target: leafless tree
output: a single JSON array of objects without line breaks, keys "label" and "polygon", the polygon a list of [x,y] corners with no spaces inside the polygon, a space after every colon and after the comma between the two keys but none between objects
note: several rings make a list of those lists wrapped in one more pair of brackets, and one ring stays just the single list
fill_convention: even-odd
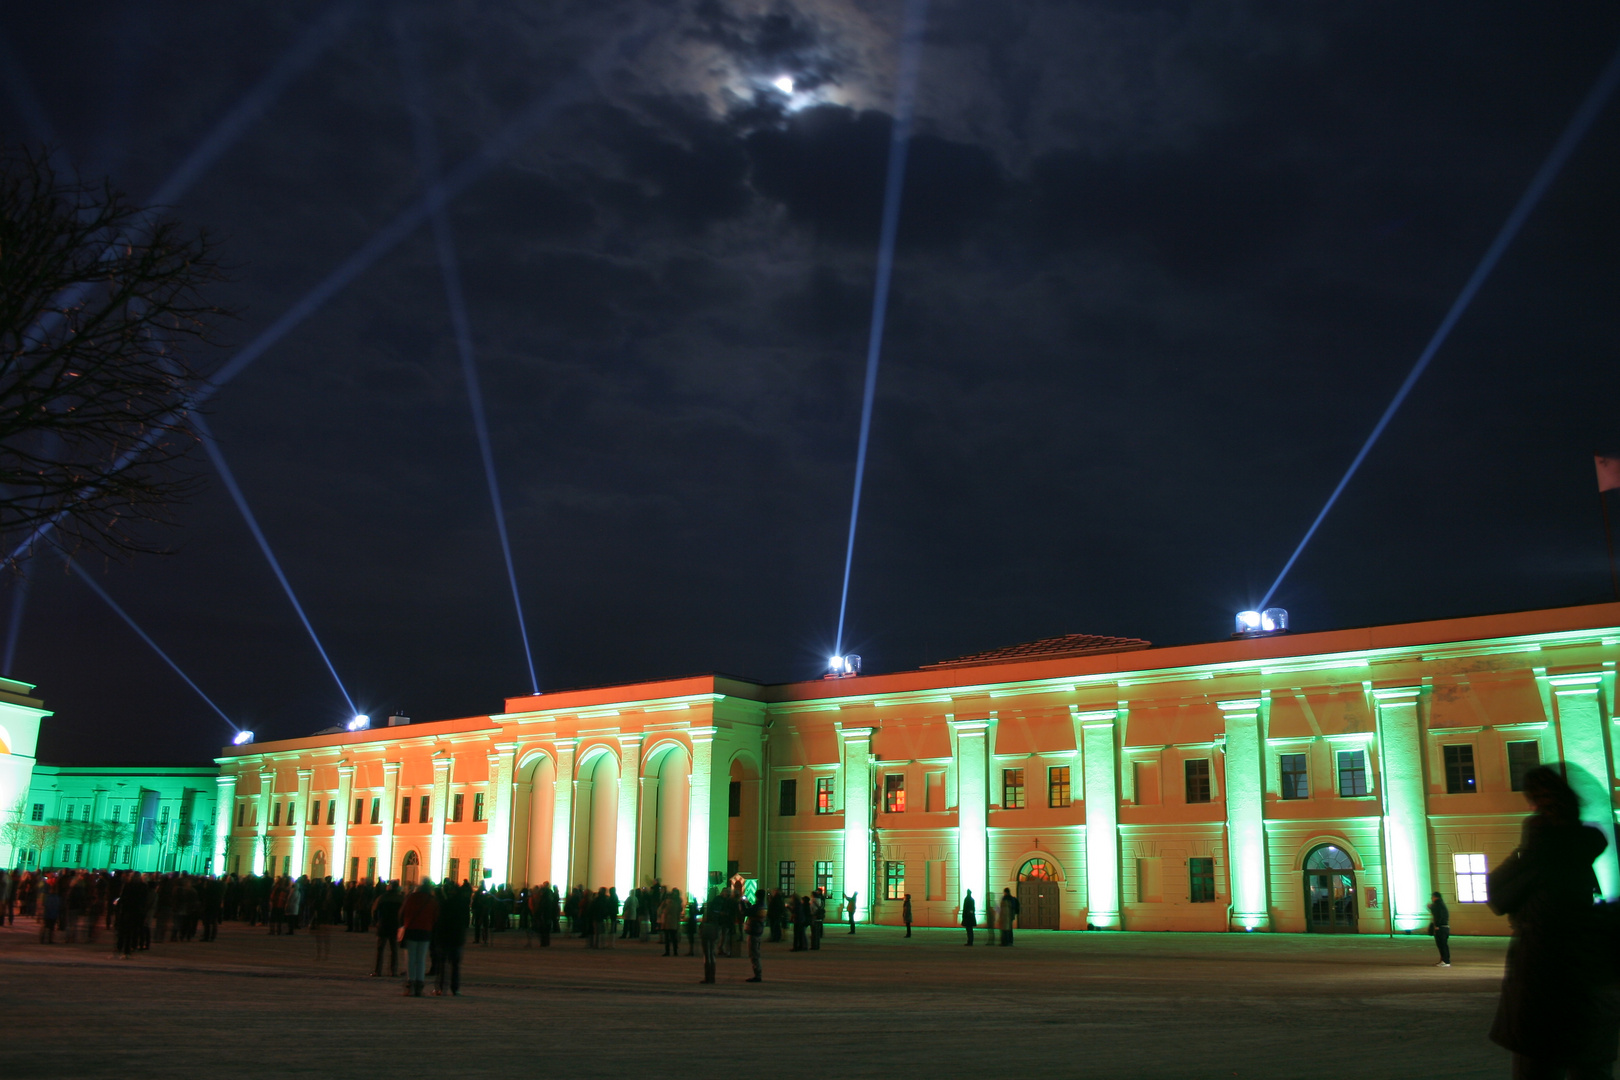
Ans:
[{"label": "leafless tree", "polygon": [[186,423],[200,382],[198,354],[214,344],[213,329],[223,312],[205,300],[206,291],[223,278],[211,241],[163,215],[135,205],[108,184],[60,178],[44,154],[25,150],[0,151],[0,542],[0,561],[14,567],[46,533],[69,549],[87,547],[115,557],[159,549],[147,525],[173,523],[173,509],[192,492],[199,478],[185,460],[197,441]]},{"label": "leafless tree", "polygon": [[31,828],[24,822],[28,807],[27,793],[20,795],[11,807],[5,811],[5,820],[0,825],[0,843],[9,853],[9,861],[0,865],[9,865],[19,862],[18,856],[26,849],[31,838]]}]

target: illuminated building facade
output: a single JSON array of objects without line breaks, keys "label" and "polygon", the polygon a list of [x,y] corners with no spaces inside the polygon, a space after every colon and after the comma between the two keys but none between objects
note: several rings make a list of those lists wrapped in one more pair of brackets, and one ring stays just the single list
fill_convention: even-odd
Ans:
[{"label": "illuminated building facade", "polygon": [[216,767],[80,767],[36,765],[15,836],[8,838],[13,864],[29,868],[54,867],[200,873],[208,872],[214,849]]},{"label": "illuminated building facade", "polygon": [[707,676],[509,698],[504,713],[228,748],[219,759],[215,870],[396,878],[449,877],[631,888],[655,878],[693,891],[734,872],[798,892],[858,893],[858,918],[896,924],[908,892],[919,925],[956,925],[963,893],[1020,895],[1023,927],[1390,933],[1423,928],[1431,888],[1446,896],[1456,933],[1505,933],[1482,903],[1483,875],[1514,848],[1525,811],[1518,780],[1536,762],[1567,761],[1589,819],[1612,838],[1597,868],[1606,896],[1620,896],[1614,833],[1612,720],[1620,631],[1620,603],[1352,630],[1251,637],[1158,650],[1136,640],[1072,635],[906,671],[778,685]]}]

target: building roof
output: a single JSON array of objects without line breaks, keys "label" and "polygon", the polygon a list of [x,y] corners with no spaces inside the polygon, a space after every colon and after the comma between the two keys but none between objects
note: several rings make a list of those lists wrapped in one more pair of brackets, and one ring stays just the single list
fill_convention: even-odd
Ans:
[{"label": "building roof", "polygon": [[1073,633],[1007,646],[922,665],[918,670],[927,670],[984,665],[1024,659],[1054,659],[1095,654],[1131,651],[1149,648],[1152,643],[1142,639]]}]

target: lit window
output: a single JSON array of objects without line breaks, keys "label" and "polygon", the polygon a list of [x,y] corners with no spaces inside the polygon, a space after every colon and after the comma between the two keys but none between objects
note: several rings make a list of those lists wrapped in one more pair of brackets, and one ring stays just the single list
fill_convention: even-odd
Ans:
[{"label": "lit window", "polygon": [[1447,793],[1474,793],[1476,789],[1473,749],[1472,744],[1455,744],[1443,746]]},{"label": "lit window", "polygon": [[786,779],[779,782],[779,816],[796,816],[797,784],[797,779]]},{"label": "lit window", "polygon": [[481,822],[485,820],[485,794],[481,792],[474,794],[474,801],[473,820],[476,822]]},{"label": "lit window", "polygon": [[1048,808],[1060,808],[1069,806],[1071,802],[1071,776],[1070,767],[1049,767],[1048,772]]},{"label": "lit window", "polygon": [[1539,743],[1535,741],[1515,741],[1506,743],[1509,765],[1511,790],[1516,792],[1523,791],[1523,781],[1525,773],[1540,765]]},{"label": "lit window", "polygon": [[1337,752],[1339,786],[1340,797],[1357,797],[1367,795],[1369,790],[1365,755],[1362,750]]},{"label": "lit window", "polygon": [[418,818],[418,823],[427,823],[430,819],[430,796],[424,795],[420,797],[420,810]]},{"label": "lit window", "polygon": [[44,803],[36,803],[32,805],[30,817],[30,821],[43,821],[45,808]]},{"label": "lit window", "polygon": [[816,861],[816,887],[823,890],[824,894],[829,896],[833,895],[833,863],[829,861]]},{"label": "lit window", "polygon": [[787,895],[796,895],[796,860],[778,861],[778,888]]},{"label": "lit window", "polygon": [[1456,882],[1457,902],[1462,903],[1485,903],[1487,899],[1486,894],[1487,869],[1486,856],[1482,853],[1454,853],[1453,860]]},{"label": "lit window", "polygon": [[401,804],[401,816],[400,821],[403,825],[411,822],[412,801],[412,797],[407,795],[402,797]]},{"label": "lit window", "polygon": [[901,862],[885,861],[884,866],[884,874],[885,888],[884,899],[889,900],[903,900],[905,895],[905,864]]},{"label": "lit window", "polygon": [[1186,802],[1190,804],[1211,802],[1210,765],[1209,759],[1199,759],[1189,759],[1184,762]]},{"label": "lit window", "polygon": [[1283,799],[1306,799],[1309,795],[1307,754],[1280,754],[1281,795]]},{"label": "lit window", "polygon": [[1024,769],[1003,769],[1003,796],[1002,805],[1004,809],[1021,809],[1025,807]]},{"label": "lit window", "polygon": [[1216,899],[1214,881],[1214,861],[1212,857],[1193,857],[1188,860],[1190,889],[1189,896],[1190,901],[1195,903],[1212,902]]},{"label": "lit window", "polygon": [[834,781],[832,777],[819,777],[816,781],[816,814],[829,814],[834,812],[833,793],[833,787]]},{"label": "lit window", "polygon": [[740,781],[729,781],[728,794],[728,817],[741,817],[741,798],[742,786]]},{"label": "lit window", "polygon": [[906,805],[905,778],[903,774],[885,774],[884,781],[884,803],[885,811],[889,813],[900,813],[905,811]]},{"label": "lit window", "polygon": [[464,805],[464,794],[460,793],[454,793],[451,812],[451,821],[460,823],[463,819]]}]

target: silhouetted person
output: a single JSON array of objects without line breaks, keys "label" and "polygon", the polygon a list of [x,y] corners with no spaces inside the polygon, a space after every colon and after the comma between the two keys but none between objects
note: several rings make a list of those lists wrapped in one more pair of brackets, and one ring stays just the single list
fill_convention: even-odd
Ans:
[{"label": "silhouetted person", "polygon": [[793,903],[790,911],[793,928],[793,943],[790,951],[808,951],[808,932],[810,924],[810,906],[808,896],[798,897]]},{"label": "silhouetted person", "polygon": [[377,938],[376,955],[372,977],[381,977],[383,953],[386,947],[389,957],[389,975],[393,977],[398,975],[398,944],[397,939],[400,923],[400,910],[405,898],[395,882],[390,882],[385,890],[378,894],[372,904],[371,915]]},{"label": "silhouetted person", "polygon": [[856,925],[855,921],[856,907],[856,900],[858,893],[844,896],[844,904],[847,914],[849,928],[848,933],[852,935],[856,933]]},{"label": "silhouetted person", "polygon": [[1433,937],[1440,956],[1440,962],[1435,966],[1442,967],[1450,967],[1449,929],[1449,912],[1440,893],[1437,891],[1432,893],[1432,899],[1427,908],[1431,916],[1429,931]]},{"label": "silhouetted person", "polygon": [[913,911],[911,894],[908,893],[904,895],[903,909],[902,910],[903,920],[906,930],[905,937],[910,938],[912,934]]},{"label": "silhouetted person", "polygon": [[711,984],[716,982],[716,948],[720,935],[720,924],[721,912],[715,902],[715,897],[711,895],[709,902],[705,905],[699,930],[699,936],[702,944],[704,961],[704,976],[701,982]]},{"label": "silhouetted person", "polygon": [[747,982],[762,982],[762,940],[764,932],[764,916],[765,902],[763,898],[758,898],[749,910],[744,929],[747,940],[747,953],[753,973]]},{"label": "silhouetted person", "polygon": [[1000,901],[1001,945],[1009,947],[1013,945],[1014,921],[1019,913],[1019,901],[1013,896],[1008,888],[1004,888],[1003,896]]},{"label": "silhouetted person", "polygon": [[472,898],[470,883],[460,885],[448,880],[442,887],[439,899],[439,911],[433,927],[433,946],[440,959],[434,995],[444,995],[447,974],[450,994],[459,995],[460,971],[470,914]]},{"label": "silhouetted person", "polygon": [[976,912],[976,904],[971,890],[967,890],[962,906],[961,924],[965,928],[967,936],[966,945],[971,947],[974,942],[974,934],[977,923]]},{"label": "silhouetted person", "polygon": [[684,906],[680,890],[672,888],[665,897],[659,909],[659,924],[665,948],[665,956],[679,956],[680,927]]},{"label": "silhouetted person", "polygon": [[1514,1080],[1566,1077],[1582,1080],[1611,1076],[1620,1028],[1615,1007],[1616,992],[1605,939],[1599,937],[1591,898],[1598,885],[1591,863],[1608,845],[1603,833],[1579,822],[1580,801],[1563,777],[1552,769],[1541,765],[1524,774],[1524,794],[1535,811],[1523,824],[1519,848],[1488,875],[1488,901],[1493,912],[1509,915],[1513,931],[1497,1014],[1489,1037],[1513,1053]]},{"label": "silhouetted person", "polygon": [[438,905],[433,895],[431,883],[424,879],[404,900],[400,914],[403,937],[407,952],[407,978],[406,995],[421,996],[425,982],[425,968],[427,955],[433,936],[433,930],[438,914]]}]

